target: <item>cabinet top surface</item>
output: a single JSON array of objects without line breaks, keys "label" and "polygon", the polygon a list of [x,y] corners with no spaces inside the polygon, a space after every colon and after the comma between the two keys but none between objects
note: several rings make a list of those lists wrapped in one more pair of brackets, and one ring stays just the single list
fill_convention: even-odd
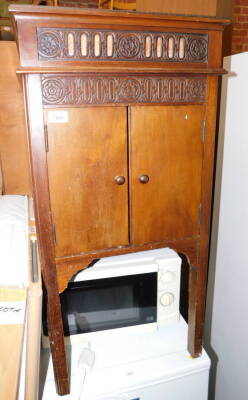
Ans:
[{"label": "cabinet top surface", "polygon": [[136,19],[147,19],[157,21],[188,21],[193,23],[196,22],[216,24],[222,25],[226,25],[230,23],[229,19],[214,17],[210,17],[194,15],[169,14],[163,13],[153,13],[130,11],[108,10],[73,8],[75,7],[51,7],[23,5],[19,5],[11,4],[9,8],[10,13],[22,15],[27,14],[29,15],[34,14],[40,14],[40,16],[50,15],[51,17],[53,16],[74,17],[78,16],[91,17],[111,18]]}]

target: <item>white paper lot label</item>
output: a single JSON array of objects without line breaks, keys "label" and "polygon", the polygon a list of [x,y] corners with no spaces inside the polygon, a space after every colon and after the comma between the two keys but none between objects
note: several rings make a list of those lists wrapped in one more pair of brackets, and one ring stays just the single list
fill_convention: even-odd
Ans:
[{"label": "white paper lot label", "polygon": [[13,324],[20,324],[24,323],[25,311],[26,303],[25,301],[9,302],[0,302],[0,325]]},{"label": "white paper lot label", "polygon": [[48,114],[48,122],[51,123],[67,123],[69,119],[68,115],[68,111],[49,111]]}]

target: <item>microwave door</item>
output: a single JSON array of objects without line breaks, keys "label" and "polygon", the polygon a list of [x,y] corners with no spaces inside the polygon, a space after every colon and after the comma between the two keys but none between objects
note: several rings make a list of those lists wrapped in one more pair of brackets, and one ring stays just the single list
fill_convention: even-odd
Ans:
[{"label": "microwave door", "polygon": [[61,303],[65,334],[70,335],[118,328],[155,322],[157,318],[157,272],[141,274],[77,282],[71,282],[68,287],[61,295]]}]

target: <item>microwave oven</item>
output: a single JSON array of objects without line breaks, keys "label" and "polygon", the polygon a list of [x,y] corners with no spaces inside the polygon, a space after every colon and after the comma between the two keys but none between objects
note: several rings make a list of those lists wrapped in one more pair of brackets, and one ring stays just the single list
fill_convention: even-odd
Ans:
[{"label": "microwave oven", "polygon": [[[165,324],[172,323],[179,320],[179,302],[180,288],[181,258],[173,250],[166,248],[102,258],[87,269],[81,271],[69,282],[68,287],[60,296],[64,331],[65,336],[70,336],[70,342],[78,341],[75,336],[88,335],[107,332],[106,334],[122,332],[135,329],[156,329]],[[47,335],[46,318],[44,318],[43,323],[44,334]]]}]

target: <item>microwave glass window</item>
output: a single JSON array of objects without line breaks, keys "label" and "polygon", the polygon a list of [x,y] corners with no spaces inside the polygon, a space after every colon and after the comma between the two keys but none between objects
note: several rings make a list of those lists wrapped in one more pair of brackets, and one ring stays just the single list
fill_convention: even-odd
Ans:
[{"label": "microwave glass window", "polygon": [[157,273],[142,274],[78,282],[71,282],[68,287],[61,295],[61,302],[63,319],[65,335],[70,335],[105,330],[155,322],[157,318],[156,312],[157,306]]}]

